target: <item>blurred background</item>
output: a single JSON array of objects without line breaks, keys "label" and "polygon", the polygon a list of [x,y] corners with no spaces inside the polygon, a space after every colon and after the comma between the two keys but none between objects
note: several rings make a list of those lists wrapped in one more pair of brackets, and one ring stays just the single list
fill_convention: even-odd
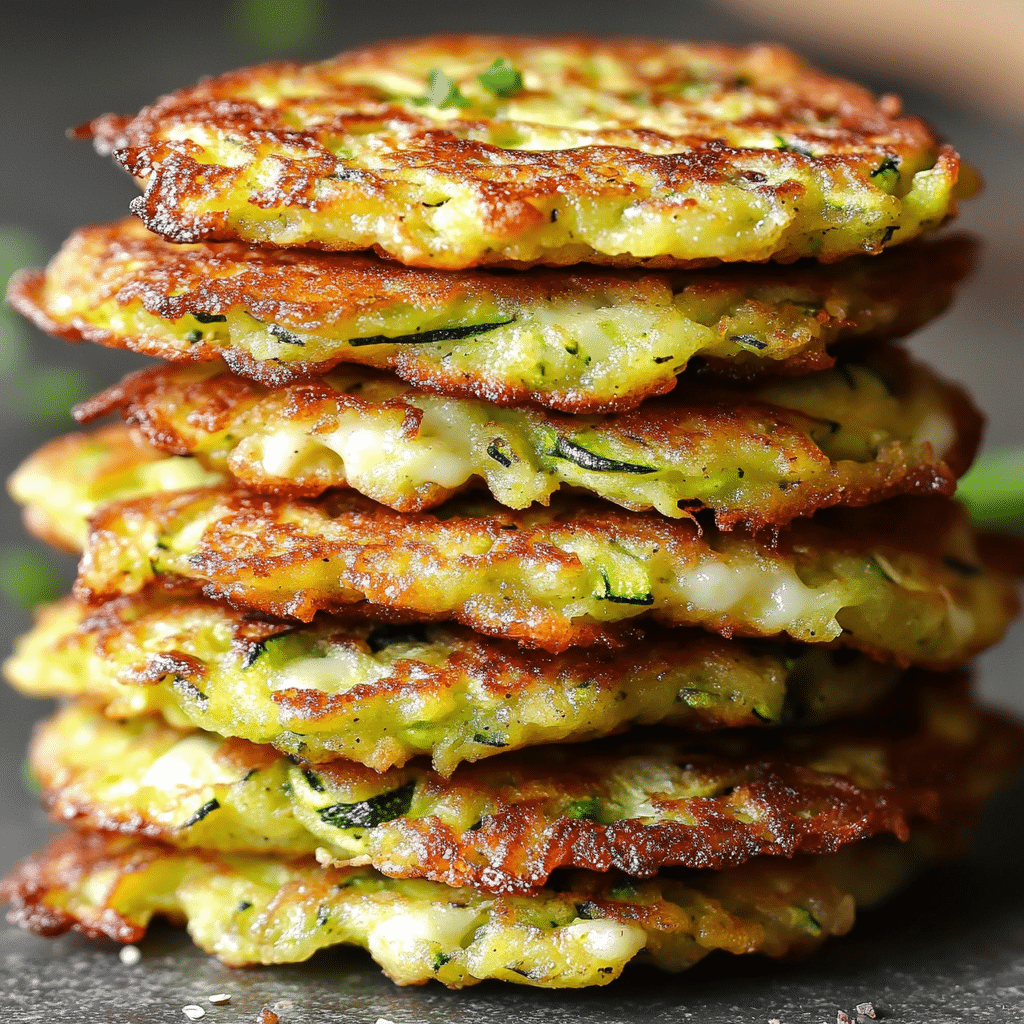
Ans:
[{"label": "blurred background", "polygon": [[[323,0],[177,0],[172,4],[32,2],[5,5],[1,70],[0,282],[19,266],[43,264],[75,226],[122,217],[135,191],[132,181],[83,143],[67,140],[64,130],[105,111],[133,112],[157,96],[207,75],[268,58],[319,58],[374,39],[446,31],[624,34],[729,41],[773,40],[791,44],[827,70],[862,80],[878,92],[899,92],[909,110],[924,115],[988,180],[984,195],[964,206],[959,226],[979,235],[984,245],[981,267],[952,312],[911,340],[911,347],[945,374],[963,381],[989,416],[988,461],[973,485],[982,499],[1002,496],[998,514],[1009,522],[1022,513],[1024,426],[1020,326],[1024,321],[1020,196],[1024,194],[1024,100],[1018,77],[1024,41],[1024,4],[1007,0],[972,3],[968,18],[962,5],[864,0],[728,0],[722,3],[588,0],[587,4],[521,1],[505,5],[449,0],[445,3],[330,3]],[[35,332],[6,309],[0,313],[0,420],[6,440],[0,451],[0,471],[5,477],[32,448],[70,427],[69,407],[143,363],[141,357],[55,341]],[[63,592],[73,577],[72,560],[52,553],[25,537],[13,506],[0,507],[0,650],[29,624],[31,604]],[[0,760],[0,871],[36,845],[48,826],[20,776],[28,724],[47,710],[1,689],[0,744],[9,755]],[[1024,712],[1020,674],[1024,637],[1020,627],[1003,647],[982,659],[982,686],[998,702]]]}]

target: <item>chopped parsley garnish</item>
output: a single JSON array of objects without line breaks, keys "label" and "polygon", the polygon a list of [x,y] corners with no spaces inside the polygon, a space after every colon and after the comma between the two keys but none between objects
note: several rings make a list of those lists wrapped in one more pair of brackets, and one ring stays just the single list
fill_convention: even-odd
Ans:
[{"label": "chopped parsley garnish", "polygon": [[463,95],[454,81],[446,73],[439,69],[434,69],[427,75],[427,87],[425,96],[417,98],[414,102],[431,105],[441,109],[453,107],[465,108],[471,105],[469,100]]},{"label": "chopped parsley garnish", "polygon": [[503,98],[509,98],[521,92],[524,87],[521,73],[515,68],[507,58],[497,58],[487,69],[478,76],[480,82],[489,91],[496,96]]}]

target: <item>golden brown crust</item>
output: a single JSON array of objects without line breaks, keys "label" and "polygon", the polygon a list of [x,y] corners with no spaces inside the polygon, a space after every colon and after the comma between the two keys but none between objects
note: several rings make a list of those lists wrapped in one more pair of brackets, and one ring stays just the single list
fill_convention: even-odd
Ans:
[{"label": "golden brown crust", "polygon": [[[561,776],[544,770],[534,753],[509,755],[503,762],[509,782],[501,785],[497,761],[465,766],[449,780],[431,776],[429,791],[438,801],[463,786],[472,790],[475,777],[489,780],[497,805],[474,829],[460,832],[435,817],[404,817],[390,824],[397,835],[382,845],[390,854],[374,866],[401,877],[427,877],[453,885],[466,884],[496,892],[524,892],[544,884],[553,870],[570,866],[650,878],[666,865],[720,869],[740,864],[755,856],[834,852],[849,843],[887,831],[906,841],[912,823],[960,819],[1017,770],[1024,759],[1024,737],[1018,725],[999,715],[968,710],[968,699],[946,683],[945,700],[922,714],[948,715],[955,706],[969,741],[942,735],[940,725],[914,732],[905,701],[892,701],[880,707],[881,724],[841,725],[804,733],[789,751],[758,733],[742,756],[721,753],[730,743],[682,741],[666,741],[663,747],[701,776],[707,796],[677,800],[656,798],[652,820],[626,819],[604,824],[563,815],[552,821],[541,821],[540,799],[552,785],[589,796],[588,778],[603,770],[599,744],[580,749],[565,759]],[[848,743],[872,751],[885,766],[880,777],[861,784],[838,768],[833,776],[810,766],[828,761],[830,749]],[[344,774],[346,767],[318,766],[319,775]],[[952,765],[970,765],[961,775]],[[642,757],[643,744],[633,747]]]},{"label": "golden brown crust", "polygon": [[[221,815],[235,815],[256,835],[280,825],[289,807],[341,865],[366,862],[391,877],[421,878],[503,894],[536,892],[555,870],[569,867],[648,878],[669,865],[718,870],[739,865],[754,857],[829,853],[875,834],[890,833],[905,841],[913,826],[963,817],[1024,762],[1024,732],[1004,717],[982,711],[972,702],[963,679],[918,677],[916,682],[857,721],[815,729],[679,738],[677,731],[571,747],[545,747],[459,768],[449,779],[414,764],[384,773],[343,761],[290,770],[285,797],[273,809],[255,802],[244,786],[248,771],[285,763],[278,753],[237,740],[227,741],[192,767],[199,780],[211,777],[207,758],[237,771],[235,785],[215,789]],[[192,838],[179,822],[210,793],[206,785],[183,780],[173,795],[146,794],[148,760],[132,763],[122,786],[99,761],[121,749],[117,726],[84,727],[95,751],[74,733],[90,716],[73,708],[38,729],[31,754],[51,814],[80,828],[146,836],[184,846],[211,846],[226,851],[257,852],[238,827],[203,818],[204,839]],[[153,759],[189,734],[171,728],[136,728],[138,744],[154,744]],[[404,810],[369,810],[413,787]],[[282,851],[301,855],[313,841],[289,834]],[[383,820],[348,821],[356,800],[369,801],[363,809]],[[257,792],[271,781],[252,781]],[[350,830],[360,833],[352,849]]]},{"label": "golden brown crust", "polygon": [[129,921],[109,906],[96,907],[94,913],[86,913],[81,907],[68,911],[47,902],[46,897],[55,888],[74,888],[89,874],[107,869],[126,875],[142,870],[170,852],[168,848],[148,843],[133,844],[112,842],[109,836],[98,834],[87,836],[72,832],[59,836],[48,843],[42,856],[30,857],[18,864],[0,883],[0,901],[13,904],[7,918],[11,923],[44,936],[56,936],[71,930],[79,931],[90,938],[108,938],[121,943],[136,943],[145,933],[146,925]]},{"label": "golden brown crust", "polygon": [[[348,486],[400,512],[425,512],[466,488],[487,487],[502,504],[517,508],[548,501],[552,489],[569,483],[630,509],[655,508],[675,518],[703,507],[713,508],[717,527],[726,530],[742,524],[757,532],[832,505],[860,506],[902,494],[951,494],[974,457],[980,439],[981,418],[961,389],[935,378],[896,349],[878,353],[866,363],[873,392],[845,366],[845,383],[825,377],[804,379],[804,390],[752,392],[717,389],[684,381],[669,398],[647,402],[641,409],[598,419],[501,410],[405,388],[373,370],[336,371],[326,379],[270,390],[232,375],[194,368],[160,366],[138,371],[75,409],[75,417],[82,423],[117,411],[167,455],[194,455],[208,470],[230,474],[239,484],[255,492],[313,497],[331,488]],[[425,408],[460,425],[460,437],[440,449],[457,453],[464,466],[462,479],[442,486],[423,464],[432,441],[430,429],[420,438]],[[334,431],[347,431],[356,418],[365,430],[375,431],[397,460],[352,471],[345,461],[345,443],[331,440]],[[555,442],[650,467],[640,482],[605,472],[582,472],[553,446]],[[268,469],[263,456],[278,437],[287,437],[296,455],[292,466]],[[516,466],[506,474],[483,447],[498,444],[515,454]],[[916,436],[926,430],[949,435],[939,449]],[[851,397],[841,411],[824,396],[863,397],[853,411]],[[527,479],[512,475],[529,465]],[[676,479],[657,484],[669,472]]]},{"label": "golden brown crust", "polygon": [[[818,72],[781,48],[562,38],[445,36],[381,44],[313,65],[275,64],[232,72],[163,98],[133,118],[107,115],[79,128],[147,187],[133,207],[151,229],[177,242],[240,237],[271,245],[314,245],[332,249],[376,248],[408,264],[453,269],[486,263],[510,266],[599,262],[646,266],[705,265],[715,259],[792,260],[806,254],[831,259],[905,240],[954,211],[959,157],[917,118],[901,116],[899,102]],[[882,167],[931,174],[928,209],[921,217],[880,186]],[[510,101],[479,92],[475,76],[498,56],[523,69],[528,88]],[[468,109],[448,110],[416,101],[433,68],[448,69],[468,97]],[[730,223],[707,230],[725,197],[743,208]],[[837,223],[823,194],[849,197],[843,223]],[[591,224],[581,212],[596,208],[617,227]],[[621,237],[638,220],[652,232]],[[673,237],[680,219],[697,228]],[[460,201],[437,213],[455,191]]]},{"label": "golden brown crust", "polygon": [[[435,345],[349,345],[345,334],[378,334],[379,328],[351,326],[402,308],[450,309],[456,322],[474,308],[488,309],[482,319],[514,319],[533,305],[555,308],[561,303],[586,311],[588,297],[629,293],[634,304],[665,305],[685,289],[695,309],[727,308],[729,313],[713,314],[701,352],[705,375],[746,379],[770,372],[803,373],[833,365],[835,343],[847,338],[870,342],[906,335],[943,310],[973,262],[974,244],[961,236],[901,247],[878,260],[855,260],[840,267],[724,268],[704,274],[647,274],[639,284],[636,274],[587,268],[557,272],[537,270],[510,276],[474,270],[456,274],[408,268],[360,255],[334,255],[305,250],[261,250],[233,243],[170,245],[131,219],[75,231],[47,272],[22,271],[9,281],[8,302],[40,328],[71,341],[85,340],[175,361],[226,361],[233,372],[272,387],[315,378],[339,363],[352,362],[391,370],[411,384],[443,394],[483,399],[504,405],[533,402],[574,413],[633,408],[645,397],[671,390],[681,366],[670,360],[663,375],[630,381],[628,374],[598,396],[588,387],[525,380],[521,373],[465,360],[453,367]],[[244,332],[229,331],[225,340],[207,332],[197,339],[173,330],[179,318],[218,317],[243,312],[262,323],[278,324],[307,336],[306,346],[281,345],[256,357]],[[137,308],[160,321],[140,323],[119,315],[114,323],[98,312],[107,302],[126,314]],[[760,350],[739,349],[728,340],[752,329],[757,322]],[[310,356],[309,333],[336,340],[318,342],[317,357]],[[563,316],[567,339],[573,339],[573,313]],[[495,346],[487,334],[474,343],[488,351]],[[735,350],[727,358],[713,353],[724,346]]]},{"label": "golden brown crust", "polygon": [[861,509],[828,509],[813,521],[800,521],[776,538],[704,530],[696,520],[668,520],[651,513],[624,513],[592,501],[559,499],[547,509],[511,512],[487,503],[450,503],[434,514],[397,514],[351,492],[335,492],[313,502],[211,489],[170,493],[107,505],[94,516],[75,594],[86,602],[138,591],[155,582],[164,587],[202,587],[205,595],[274,615],[308,621],[317,613],[368,602],[379,616],[393,610],[428,621],[452,617],[476,630],[554,652],[595,643],[621,644],[633,634],[624,624],[647,614],[668,625],[699,625],[725,635],[779,635],[816,643],[838,638],[882,659],[937,668],[955,667],[999,638],[1018,607],[1012,584],[1001,567],[978,565],[973,530],[960,507],[945,499],[905,498]]},{"label": "golden brown crust", "polygon": [[[846,650],[821,646],[728,640],[695,630],[648,630],[642,644],[616,649],[594,647],[553,655],[482,636],[457,625],[384,627],[370,620],[321,618],[308,626],[271,622],[227,607],[152,590],[138,598],[114,600],[92,610],[69,599],[40,611],[35,629],[19,641],[4,669],[9,681],[24,694],[37,697],[87,697],[115,719],[161,714],[210,732],[268,744],[311,763],[345,758],[384,772],[422,754],[446,777],[462,761],[473,761],[539,744],[583,741],[644,724],[663,723],[684,731],[821,723],[861,712],[897,684],[903,673]],[[322,679],[307,678],[311,662],[328,670]]]},{"label": "golden brown crust", "polygon": [[365,945],[390,978],[400,984],[421,984],[433,978],[455,989],[489,978],[550,988],[608,984],[644,945],[659,968],[675,972],[691,966],[717,948],[735,954],[765,953],[776,958],[810,951],[831,935],[843,935],[853,924],[855,910],[876,903],[899,887],[916,867],[950,849],[948,837],[916,832],[908,844],[871,840],[826,857],[759,859],[740,868],[634,882],[615,873],[569,872],[554,886],[526,896],[501,896],[419,880],[389,879],[370,869],[323,869],[310,860],[272,861],[263,857],[175,851],[152,842],[122,837],[73,835],[58,838],[13,872],[4,887],[25,924],[36,906],[67,905],[67,924],[88,924],[106,912],[132,929],[144,927],[155,913],[187,919],[192,940],[230,966],[298,962],[339,941]]}]

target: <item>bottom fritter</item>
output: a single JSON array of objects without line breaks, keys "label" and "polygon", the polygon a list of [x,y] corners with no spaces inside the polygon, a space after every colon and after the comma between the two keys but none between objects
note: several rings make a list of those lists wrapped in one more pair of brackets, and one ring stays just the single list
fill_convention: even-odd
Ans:
[{"label": "bottom fritter", "polygon": [[48,936],[72,929],[129,943],[140,939],[154,914],[185,923],[195,943],[230,965],[300,962],[325,947],[343,943],[363,946],[396,984],[421,984],[434,977],[453,989],[491,978],[548,988],[600,985],[615,979],[638,954],[665,971],[688,968],[715,950],[780,957],[811,951],[829,936],[845,934],[852,926],[856,910],[883,900],[903,884],[917,866],[940,853],[932,837],[917,835],[907,844],[875,838],[826,856],[758,859],[725,871],[689,871],[640,882],[613,874],[573,872],[554,877],[537,895],[500,897],[429,881],[390,879],[369,868],[323,868],[310,859],[286,861],[257,856],[178,851],[150,841],[95,834],[72,834],[57,838],[0,882],[0,897],[13,903],[12,922]]}]

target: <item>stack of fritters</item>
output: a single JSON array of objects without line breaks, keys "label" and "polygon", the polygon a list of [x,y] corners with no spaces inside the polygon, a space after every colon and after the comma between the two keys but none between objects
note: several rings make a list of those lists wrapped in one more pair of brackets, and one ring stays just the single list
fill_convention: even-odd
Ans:
[{"label": "stack of fritters", "polygon": [[977,448],[981,421],[964,394],[889,344],[943,310],[972,259],[964,239],[914,239],[949,218],[974,177],[900,104],[815,72],[778,48],[446,37],[370,48],[314,66],[275,65],[211,79],[128,118],[105,116],[82,129],[145,186],[131,220],[78,231],[46,270],[17,276],[9,300],[50,332],[165,358],[78,408],[83,422],[119,412],[123,422],[53,441],[30,458],[11,481],[30,530],[83,556],[74,597],[44,610],[6,668],[19,690],[69,700],[34,736],[31,758],[49,807],[76,829],[15,870],[2,887],[23,925],[137,939],[154,913],[186,921],[196,942],[229,963],[294,961],[340,941],[364,945],[395,981],[465,985],[488,977],[547,987],[607,983],[640,951],[665,969],[688,967],[715,949],[784,956],[849,929],[856,907],[881,900],[925,860],[958,852],[974,810],[1021,762],[1020,730],[973,703],[961,667],[1000,637],[1016,610],[1012,560],[948,498]]}]

